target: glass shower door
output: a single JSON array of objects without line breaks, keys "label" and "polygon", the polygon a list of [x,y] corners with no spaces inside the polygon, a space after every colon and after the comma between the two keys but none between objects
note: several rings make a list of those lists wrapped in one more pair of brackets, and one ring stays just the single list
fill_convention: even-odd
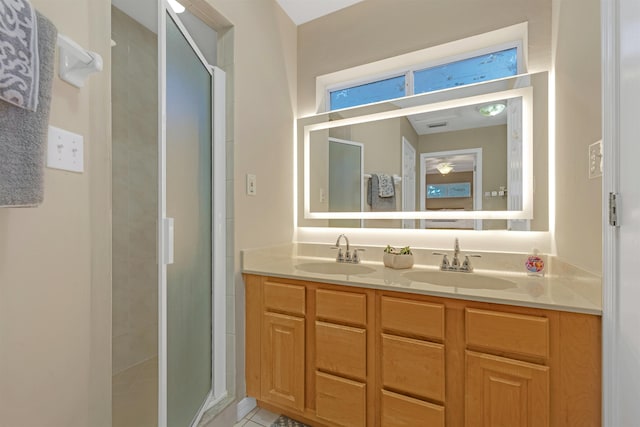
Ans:
[{"label": "glass shower door", "polygon": [[172,240],[172,263],[166,264],[166,427],[187,427],[193,423],[210,394],[212,387],[212,291],[213,261],[212,226],[212,70],[202,60],[170,13],[166,14],[166,141],[164,158],[165,164],[165,217],[173,220],[167,238]]}]

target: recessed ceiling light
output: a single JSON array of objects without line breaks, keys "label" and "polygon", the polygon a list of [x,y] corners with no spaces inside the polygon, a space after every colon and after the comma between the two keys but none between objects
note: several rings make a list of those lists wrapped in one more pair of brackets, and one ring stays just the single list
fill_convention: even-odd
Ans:
[{"label": "recessed ceiling light", "polygon": [[504,111],[506,107],[505,103],[497,103],[493,104],[488,104],[480,107],[476,110],[482,115],[486,117],[492,117],[498,115]]},{"label": "recessed ceiling light", "polygon": [[185,7],[176,0],[167,0],[170,6],[175,13],[180,14],[178,13],[182,13],[185,11]]}]

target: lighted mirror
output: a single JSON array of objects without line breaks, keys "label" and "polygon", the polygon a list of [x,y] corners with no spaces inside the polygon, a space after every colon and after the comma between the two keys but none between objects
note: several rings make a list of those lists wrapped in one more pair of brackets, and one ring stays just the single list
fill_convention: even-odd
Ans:
[{"label": "lighted mirror", "polygon": [[[548,226],[546,179],[547,170],[547,90],[546,73],[513,78],[353,109],[305,118],[299,121],[302,185],[299,226],[312,226],[441,229],[473,229],[546,230]],[[536,181],[543,185],[534,191]]]}]

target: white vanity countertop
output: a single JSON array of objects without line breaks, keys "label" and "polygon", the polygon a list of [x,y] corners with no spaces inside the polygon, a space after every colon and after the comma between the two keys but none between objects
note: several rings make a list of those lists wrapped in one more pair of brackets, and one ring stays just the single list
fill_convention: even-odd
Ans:
[{"label": "white vanity countertop", "polygon": [[[475,269],[473,273],[441,273],[441,277],[446,274],[451,274],[452,280],[459,274],[484,276],[510,281],[498,289],[472,285],[472,279],[464,286],[440,285],[412,280],[408,277],[419,271],[430,271],[437,274],[440,257],[431,254],[431,250],[414,250],[415,265],[412,269],[396,270],[384,267],[382,263],[382,247],[367,248],[360,265],[366,267],[367,273],[357,274],[326,274],[316,273],[310,264],[324,264],[335,263],[335,253],[328,245],[291,244],[274,247],[242,251],[242,273],[303,280],[333,284],[430,295],[451,298],[531,307],[598,315],[602,314],[601,278],[578,269],[551,257],[547,257],[547,270],[544,277],[534,277],[526,275],[523,265],[526,255],[514,254],[482,253],[482,258],[472,260]],[[464,260],[464,251],[461,255]]]}]

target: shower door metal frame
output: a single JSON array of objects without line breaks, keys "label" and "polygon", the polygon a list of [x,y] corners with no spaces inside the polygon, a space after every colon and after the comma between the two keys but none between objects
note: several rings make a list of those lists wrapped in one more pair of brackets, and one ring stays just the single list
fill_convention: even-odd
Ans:
[{"label": "shower door metal frame", "polygon": [[191,424],[196,427],[205,412],[228,396],[226,380],[226,150],[225,116],[226,100],[226,76],[223,70],[209,64],[184,25],[166,0],[158,0],[158,42],[159,76],[158,93],[159,107],[158,195],[158,305],[158,427],[167,427],[168,402],[167,359],[168,344],[167,335],[168,328],[167,301],[167,265],[173,263],[173,219],[166,216],[166,118],[167,48],[166,35],[168,14],[174,22],[210,75],[212,83],[211,103],[212,107],[212,187],[212,222],[211,226],[212,258],[212,281],[211,285],[212,303],[212,368],[211,389]]}]

